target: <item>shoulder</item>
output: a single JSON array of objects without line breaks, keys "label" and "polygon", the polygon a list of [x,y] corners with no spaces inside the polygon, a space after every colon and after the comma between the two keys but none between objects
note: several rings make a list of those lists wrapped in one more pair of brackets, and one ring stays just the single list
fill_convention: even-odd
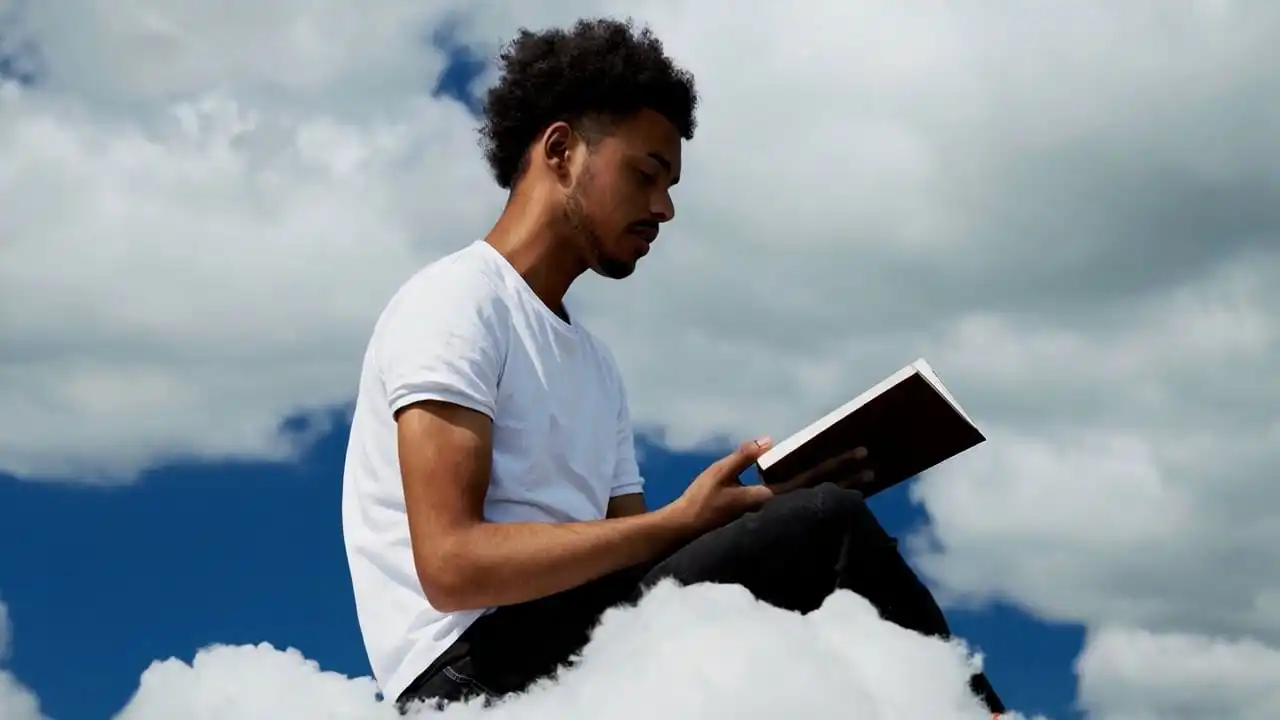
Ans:
[{"label": "shoulder", "polygon": [[500,278],[482,253],[474,244],[436,260],[420,269],[402,284],[384,311],[384,320],[407,315],[422,321],[463,321],[469,318],[479,318],[507,314],[510,299],[502,289]]},{"label": "shoulder", "polygon": [[420,269],[402,284],[382,312],[374,331],[376,344],[383,347],[407,343],[415,345],[428,341],[447,345],[458,341],[497,340],[505,336],[510,317],[509,299],[495,277],[491,267],[473,245],[440,258]]},{"label": "shoulder", "polygon": [[507,299],[501,291],[501,285],[491,265],[473,245],[438,259],[420,269],[401,286],[389,310],[407,309],[410,313],[429,309],[444,312],[466,312],[477,309],[495,309],[506,304]]}]

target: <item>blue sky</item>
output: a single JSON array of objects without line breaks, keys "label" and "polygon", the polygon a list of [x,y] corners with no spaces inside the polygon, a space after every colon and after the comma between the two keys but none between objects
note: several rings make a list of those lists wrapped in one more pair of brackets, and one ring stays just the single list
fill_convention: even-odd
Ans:
[{"label": "blue sky", "polygon": [[[295,464],[219,463],[168,466],[149,473],[135,486],[109,488],[29,483],[0,477],[0,598],[7,602],[15,630],[11,669],[40,696],[45,712],[58,720],[103,719],[124,705],[150,661],[174,656],[189,660],[198,648],[214,643],[268,643],[295,647],[326,669],[353,675],[369,673],[356,625],[341,542],[338,506],[346,427],[340,423]],[[1069,719],[1076,684],[1072,666],[1084,637],[1077,627],[1051,627],[1007,607],[975,612],[952,612],[955,629],[986,651],[990,676],[1007,701],[1016,708]],[[651,496],[656,503],[668,502],[714,455],[672,452],[642,439]],[[453,47],[454,60],[433,90],[475,105],[469,88],[482,67],[475,57]],[[883,523],[897,535],[926,520],[900,487],[872,502]],[[447,37],[434,40],[449,49]]]}]

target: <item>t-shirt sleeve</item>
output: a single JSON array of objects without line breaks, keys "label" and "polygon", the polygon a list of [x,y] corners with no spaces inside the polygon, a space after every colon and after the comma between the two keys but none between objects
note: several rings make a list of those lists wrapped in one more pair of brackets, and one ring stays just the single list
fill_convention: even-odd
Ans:
[{"label": "t-shirt sleeve", "polygon": [[644,481],[639,469],[633,430],[625,388],[620,385],[620,403],[617,434],[617,458],[610,498],[629,494],[642,493],[644,489]]},{"label": "t-shirt sleeve", "polygon": [[389,409],[394,413],[411,404],[427,400],[441,401],[463,406],[494,418],[499,379],[504,361],[509,327],[507,309],[490,283],[481,276],[436,279],[408,293],[389,310],[379,330],[375,344],[376,362],[385,387]]}]

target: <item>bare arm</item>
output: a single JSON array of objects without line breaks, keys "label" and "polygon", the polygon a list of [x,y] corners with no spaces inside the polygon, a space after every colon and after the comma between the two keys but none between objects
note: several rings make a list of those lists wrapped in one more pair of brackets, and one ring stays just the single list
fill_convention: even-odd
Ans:
[{"label": "bare arm", "polygon": [[[574,587],[610,572],[651,559],[689,539],[695,533],[689,523],[672,512],[659,511],[587,522],[561,523],[490,523],[483,520],[483,506],[491,471],[492,423],[485,414],[445,402],[427,401],[408,406],[397,415],[399,456],[413,553],[418,576],[429,601],[441,612],[512,604],[531,600]],[[635,510],[635,499],[622,501],[622,508]]]}]

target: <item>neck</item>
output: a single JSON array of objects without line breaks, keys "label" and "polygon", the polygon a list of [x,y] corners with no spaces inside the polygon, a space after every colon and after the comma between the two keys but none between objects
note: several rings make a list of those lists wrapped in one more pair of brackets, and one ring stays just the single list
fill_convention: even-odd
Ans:
[{"label": "neck", "polygon": [[570,285],[587,269],[575,249],[572,241],[560,228],[562,224],[551,199],[539,197],[533,193],[513,193],[498,220],[484,239],[500,253],[522,277],[537,297],[553,311],[567,319],[563,303]]}]

